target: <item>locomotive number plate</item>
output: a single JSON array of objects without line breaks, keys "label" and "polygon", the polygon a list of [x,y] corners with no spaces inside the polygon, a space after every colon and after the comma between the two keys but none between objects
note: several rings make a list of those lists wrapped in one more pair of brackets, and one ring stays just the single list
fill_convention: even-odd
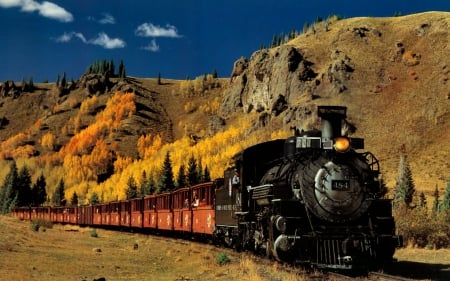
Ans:
[{"label": "locomotive number plate", "polygon": [[341,191],[346,191],[350,190],[350,181],[348,180],[333,180],[332,183],[332,190]]}]

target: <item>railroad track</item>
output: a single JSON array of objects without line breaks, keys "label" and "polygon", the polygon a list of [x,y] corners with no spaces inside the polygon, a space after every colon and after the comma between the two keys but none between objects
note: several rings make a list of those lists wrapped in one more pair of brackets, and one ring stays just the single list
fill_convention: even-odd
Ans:
[{"label": "railroad track", "polygon": [[412,279],[400,276],[390,275],[385,273],[377,272],[368,272],[367,276],[358,276],[356,277],[334,272],[330,272],[329,271],[328,276],[335,278],[333,279],[342,280],[353,280],[351,281],[359,280],[364,281],[368,280],[381,281],[412,281],[416,279]]}]

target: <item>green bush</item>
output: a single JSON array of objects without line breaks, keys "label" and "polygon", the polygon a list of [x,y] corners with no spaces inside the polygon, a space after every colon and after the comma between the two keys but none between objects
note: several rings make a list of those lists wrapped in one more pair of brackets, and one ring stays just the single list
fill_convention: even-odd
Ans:
[{"label": "green bush", "polygon": [[53,226],[52,222],[47,220],[41,219],[33,219],[31,222],[31,229],[35,231],[39,231],[39,229],[42,229],[43,233],[44,231],[45,233],[46,229],[51,229]]},{"label": "green bush", "polygon": [[91,237],[97,238],[98,236],[98,235],[95,229],[93,229],[92,231],[91,229],[90,236]]},{"label": "green bush", "polygon": [[221,252],[216,258],[216,262],[221,266],[225,264],[230,262],[231,261],[229,257],[228,257],[226,253]]}]

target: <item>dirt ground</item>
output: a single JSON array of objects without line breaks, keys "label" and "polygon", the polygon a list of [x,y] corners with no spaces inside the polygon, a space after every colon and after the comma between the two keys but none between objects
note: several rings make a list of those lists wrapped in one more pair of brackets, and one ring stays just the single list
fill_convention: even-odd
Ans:
[{"label": "dirt ground", "polygon": [[[115,280],[169,280],[173,281],[216,280],[267,280],[274,281],[309,280],[314,277],[314,281],[327,279],[319,273],[308,274],[302,270],[293,270],[267,260],[263,261],[245,254],[240,254],[230,250],[196,242],[177,239],[168,239],[158,236],[89,228],[67,225],[54,225],[50,228],[41,227],[38,231],[33,230],[29,222],[6,216],[0,216],[0,280],[53,281],[60,280],[89,281],[103,278],[108,281]],[[410,249],[406,248],[398,251],[396,255],[398,262],[389,270],[394,274],[421,280],[450,280],[450,250],[438,250]],[[231,261],[223,265],[218,264],[217,259],[226,256]],[[98,237],[91,237],[95,231]]]}]

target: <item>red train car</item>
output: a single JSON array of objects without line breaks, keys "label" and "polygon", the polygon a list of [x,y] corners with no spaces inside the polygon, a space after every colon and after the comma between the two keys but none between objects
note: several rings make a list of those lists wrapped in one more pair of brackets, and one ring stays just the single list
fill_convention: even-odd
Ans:
[{"label": "red train car", "polygon": [[13,215],[13,216],[17,217],[22,220],[30,220],[31,216],[31,211],[30,207],[16,207],[15,209],[14,207],[12,211]]},{"label": "red train car", "polygon": [[175,231],[188,232],[192,232],[192,208],[191,210],[192,197],[190,194],[190,188],[189,187],[178,189],[172,193],[173,222]]},{"label": "red train car", "polygon": [[89,225],[93,225],[93,218],[94,210],[94,206],[90,205],[84,205],[78,207],[78,223],[83,226]]},{"label": "red train car", "polygon": [[69,206],[71,207],[66,207],[63,212],[64,216],[64,223],[75,224],[79,223],[78,222],[78,207],[74,206]]},{"label": "red train car", "polygon": [[193,186],[191,190],[194,202],[192,205],[192,229],[193,233],[198,234],[212,235],[214,230],[215,224],[214,192],[216,186],[216,182],[207,182],[209,183],[204,183]]},{"label": "red train car", "polygon": [[157,219],[158,219],[157,224],[157,229],[160,230],[167,230],[172,231],[173,229],[173,220],[172,199],[172,195],[169,191],[168,193],[166,193],[160,194],[156,196],[156,209],[158,214]]},{"label": "red train car", "polygon": [[141,228],[143,227],[144,219],[143,215],[144,205],[144,199],[142,198],[137,198],[130,200],[131,218],[131,227],[136,228]]},{"label": "red train car", "polygon": [[158,221],[158,214],[156,210],[156,200],[157,196],[155,195],[149,195],[144,197],[143,202],[143,227],[147,229],[151,229],[155,230],[157,229]]},{"label": "red train car", "polygon": [[109,206],[110,220],[109,225],[114,226],[120,226],[120,213],[121,203],[119,202],[112,202],[108,204],[110,205]]},{"label": "red train car", "polygon": [[131,205],[131,201],[129,200],[124,200],[119,202],[120,208],[119,206],[120,222],[120,226],[125,227],[131,227],[131,208],[130,210]]},{"label": "red train car", "polygon": [[95,225],[102,225],[102,205],[104,204],[97,204],[91,207],[93,207],[93,219],[92,224]]},{"label": "red train car", "polygon": [[110,225],[111,219],[110,210],[111,206],[110,203],[105,203],[100,205],[101,223],[101,225]]},{"label": "red train car", "polygon": [[56,207],[52,207],[51,217],[51,221],[54,222],[63,224],[64,222],[64,215],[65,207],[63,206],[54,206]]}]

